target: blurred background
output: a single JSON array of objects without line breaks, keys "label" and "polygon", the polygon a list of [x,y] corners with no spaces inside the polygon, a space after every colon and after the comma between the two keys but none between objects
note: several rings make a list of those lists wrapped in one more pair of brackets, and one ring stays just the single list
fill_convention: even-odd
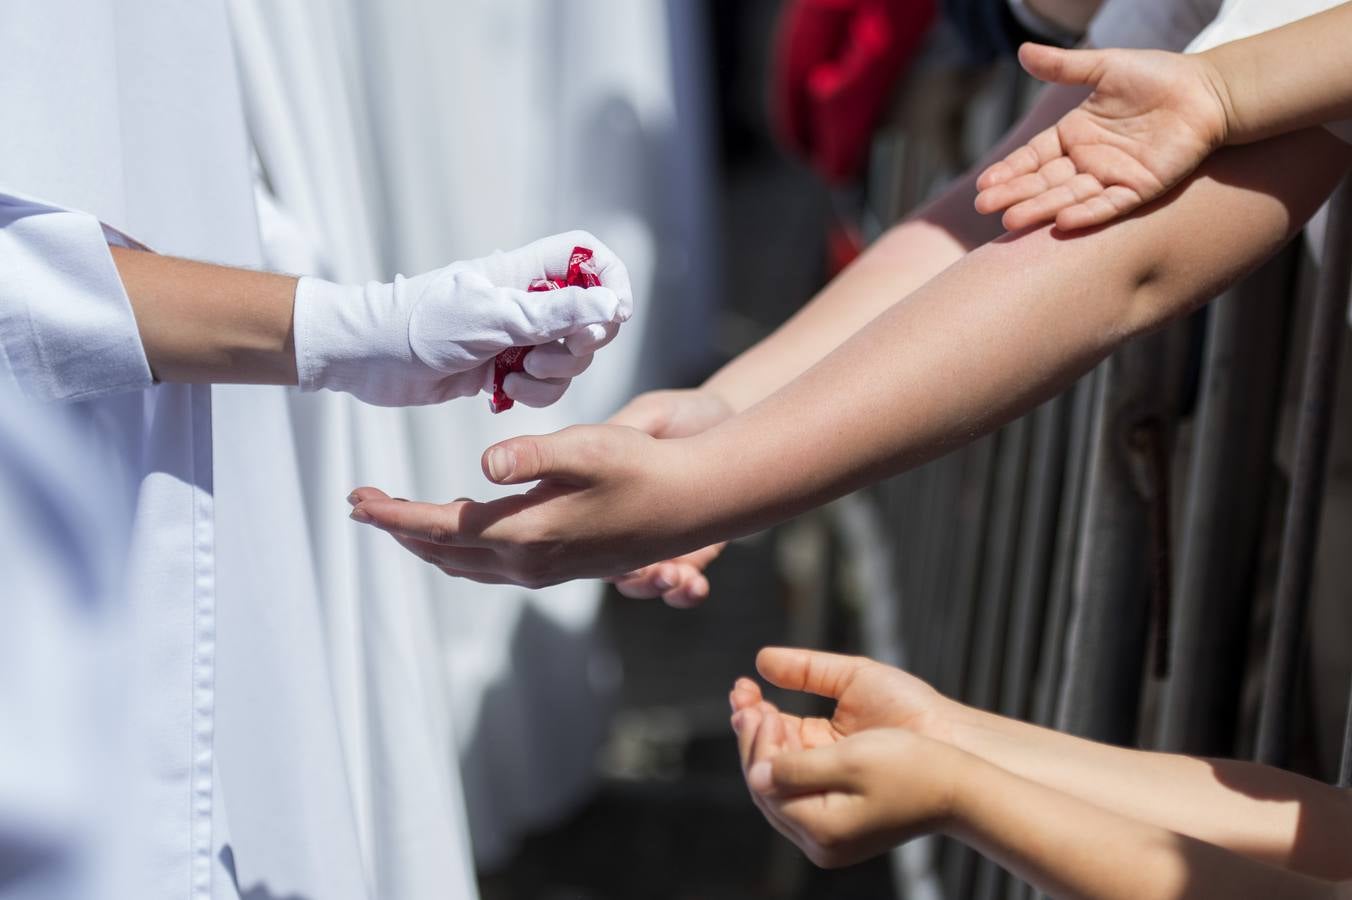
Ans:
[{"label": "blurred background", "polygon": [[[639,391],[695,384],[778,327],[871,242],[976,161],[1027,106],[1036,89],[1011,58],[1023,38],[1074,43],[1084,22],[1027,18],[1028,1],[959,0],[227,0],[266,266],[353,283],[430,269],[577,227],[594,232],[628,264],[639,305],[637,317],[556,406],[493,417],[479,401],[403,410],[368,407],[341,393],[289,394],[288,403],[319,592],[323,647],[360,848],[378,894],[417,860],[380,822],[417,822],[421,835],[467,833],[485,900],[800,898],[1025,898],[1032,892],[993,864],[948,840],[924,839],[849,870],[819,871],[767,826],[746,795],[728,722],[727,692],[765,644],[789,644],[865,654],[910,669],[962,701],[1099,740],[1191,753],[1253,757],[1345,785],[1352,773],[1347,713],[1352,669],[1352,431],[1348,425],[1347,299],[1326,289],[1347,254],[1323,254],[1324,222],[1197,316],[1129,344],[1063,395],[967,448],[729,547],[710,569],[711,598],[694,611],[624,598],[592,581],[534,591],[451,580],[347,519],[346,492],[359,483],[426,500],[494,496],[479,468],[481,450],[499,439],[603,420]],[[800,712],[806,700],[771,696]]]}]

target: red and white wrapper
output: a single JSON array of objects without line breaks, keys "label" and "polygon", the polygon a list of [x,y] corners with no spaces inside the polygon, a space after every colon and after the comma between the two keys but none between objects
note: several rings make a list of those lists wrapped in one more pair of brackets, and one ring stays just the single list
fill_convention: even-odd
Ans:
[{"label": "red and white wrapper", "polygon": [[[572,251],[566,273],[562,278],[536,278],[527,288],[527,292],[538,292],[551,291],[573,286],[587,288],[601,286],[601,279],[592,263],[593,252],[588,248],[575,246]],[[490,409],[495,414],[511,409],[515,401],[505,393],[504,385],[507,374],[524,371],[524,359],[534,347],[510,347],[499,353],[495,359],[493,385],[493,390],[490,400]]]}]

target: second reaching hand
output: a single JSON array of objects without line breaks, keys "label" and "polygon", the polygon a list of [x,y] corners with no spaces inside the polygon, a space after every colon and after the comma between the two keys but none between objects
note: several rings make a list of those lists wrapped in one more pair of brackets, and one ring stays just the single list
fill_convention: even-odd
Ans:
[{"label": "second reaching hand", "polygon": [[1352,59],[1345,50],[1352,40],[1352,2],[1278,28],[1193,55],[1149,50],[1066,50],[1029,43],[1020,49],[1020,60],[1029,73],[1046,82],[1092,87],[1091,95],[1057,122],[980,175],[975,208],[984,214],[1004,210],[1003,224],[1012,231],[1051,221],[1066,231],[1101,225],[1130,213],[1170,191],[1195,170],[1207,156],[1225,144],[1243,144],[1352,116]]}]

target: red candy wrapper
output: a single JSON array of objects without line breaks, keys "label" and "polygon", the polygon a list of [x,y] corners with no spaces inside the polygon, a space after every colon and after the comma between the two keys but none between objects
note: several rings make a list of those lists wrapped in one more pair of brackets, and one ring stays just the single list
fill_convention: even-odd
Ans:
[{"label": "red candy wrapper", "polygon": [[[536,278],[527,288],[527,292],[538,292],[551,291],[573,286],[587,288],[601,286],[601,280],[592,263],[593,252],[586,247],[573,247],[566,273],[563,278]],[[490,401],[490,409],[495,414],[513,408],[514,402],[505,392],[504,385],[507,374],[524,371],[524,358],[534,347],[521,347],[512,347],[499,353],[495,359],[493,386],[493,391]]]}]

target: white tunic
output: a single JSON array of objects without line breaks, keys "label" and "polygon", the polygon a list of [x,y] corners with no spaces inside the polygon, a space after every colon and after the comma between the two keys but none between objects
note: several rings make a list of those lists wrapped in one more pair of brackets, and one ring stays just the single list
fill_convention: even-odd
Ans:
[{"label": "white tunic", "polygon": [[138,757],[126,780],[135,787],[125,829],[139,843],[137,898],[228,897],[255,891],[269,895],[336,898],[369,896],[341,754],[284,392],[280,389],[152,385],[130,309],[111,262],[100,221],[162,252],[245,266],[259,259],[246,141],[224,11],[218,3],[183,0],[119,3],[108,0],[55,0],[0,6],[7,64],[0,68],[0,178],[0,348],[25,393],[63,402],[62,413],[89,434],[117,475],[112,484],[134,509],[127,561],[134,707],[128,712]]},{"label": "white tunic", "polygon": [[59,419],[49,405],[22,401],[0,362],[0,532],[0,572],[4,573],[3,625],[0,629],[0,798],[0,899],[14,900],[123,900],[115,865],[121,857],[118,841],[129,823],[109,813],[124,808],[120,730],[127,698],[121,665],[125,648],[120,644],[123,607],[118,589],[128,514],[87,437]]}]

